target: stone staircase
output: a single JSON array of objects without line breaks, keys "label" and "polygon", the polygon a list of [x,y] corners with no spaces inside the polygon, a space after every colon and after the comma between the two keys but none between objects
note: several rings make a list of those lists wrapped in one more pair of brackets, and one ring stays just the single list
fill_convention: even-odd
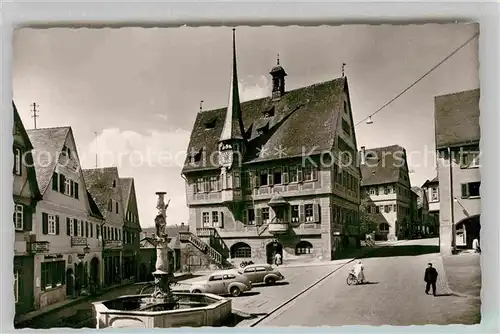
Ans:
[{"label": "stone staircase", "polygon": [[225,259],[219,252],[202,240],[197,236],[190,232],[186,231],[179,231],[179,238],[180,242],[184,242],[184,243],[188,242],[190,243],[203,253],[209,256],[209,258],[215,262],[218,265],[222,267],[225,263]]}]

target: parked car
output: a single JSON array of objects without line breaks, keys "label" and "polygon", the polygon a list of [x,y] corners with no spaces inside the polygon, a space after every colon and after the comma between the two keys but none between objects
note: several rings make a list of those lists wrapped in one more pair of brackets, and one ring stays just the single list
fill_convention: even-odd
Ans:
[{"label": "parked car", "polygon": [[220,295],[224,295],[229,294],[235,297],[239,296],[241,293],[252,290],[252,285],[249,279],[235,270],[228,270],[224,271],[219,271],[210,275],[206,281],[193,282],[189,290],[192,293],[210,293]]},{"label": "parked car", "polygon": [[251,265],[247,265],[244,269],[239,271],[242,275],[246,276],[250,280],[252,284],[259,283],[264,283],[268,285],[272,285],[279,281],[284,280],[284,276],[275,268],[270,265],[266,264],[255,264]]}]

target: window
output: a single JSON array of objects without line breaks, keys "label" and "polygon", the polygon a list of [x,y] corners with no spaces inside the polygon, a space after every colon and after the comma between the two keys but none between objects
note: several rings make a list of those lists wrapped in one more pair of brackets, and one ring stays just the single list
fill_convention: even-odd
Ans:
[{"label": "window", "polygon": [[119,203],[117,202],[115,202],[115,213],[118,214],[119,212]]},{"label": "window", "polygon": [[66,178],[64,180],[64,194],[70,196],[71,196],[71,188],[72,190],[71,184],[71,180]]},{"label": "window", "polygon": [[65,266],[65,261],[58,261],[54,262],[45,262],[41,263],[41,286],[42,290],[54,288],[60,286],[64,284]]},{"label": "window", "polygon": [[389,205],[385,205],[384,208],[385,213],[389,213],[391,210],[391,206]]},{"label": "window", "polygon": [[113,180],[113,188],[116,188],[116,180]]},{"label": "window", "polygon": [[17,269],[14,273],[14,290],[15,302],[16,304],[19,300],[19,272]]},{"label": "window", "polygon": [[278,168],[274,168],[273,175],[274,180],[274,184],[282,184],[282,168],[280,167],[276,167]]},{"label": "window", "polygon": [[250,185],[249,174],[248,172],[243,172],[241,176],[242,178],[241,183],[242,181],[242,188],[246,189],[250,189]]},{"label": "window", "polygon": [[397,206],[395,203],[393,206],[393,211],[396,212],[397,212]]},{"label": "window", "polygon": [[69,231],[69,235],[72,236],[76,236],[74,235],[75,233],[75,228],[74,223],[75,225],[75,220],[70,218],[67,218],[68,224],[67,224]]},{"label": "window", "polygon": [[389,231],[389,224],[385,223],[381,223],[379,226],[379,231],[382,233],[388,233]]},{"label": "window", "polygon": [[19,148],[15,148],[14,151],[14,171],[13,169],[14,174],[19,175],[21,175],[22,157],[22,153],[20,149]]},{"label": "window", "polygon": [[370,188],[369,193],[371,194],[369,195],[374,195],[375,193],[375,188]]},{"label": "window", "polygon": [[311,222],[315,219],[314,218],[313,204],[306,204],[305,207],[305,218],[306,222]]},{"label": "window", "polygon": [[202,179],[201,177],[196,179],[195,188],[195,193],[199,193],[204,191],[204,186],[203,188],[204,183],[203,182],[203,177]]},{"label": "window", "polygon": [[470,150],[468,151],[461,151],[461,168],[475,168],[480,167],[480,152],[477,150]]},{"label": "window", "polygon": [[231,256],[233,258],[250,258],[251,256],[251,248],[248,244],[241,242],[239,242],[235,244],[230,248]]},{"label": "window", "polygon": [[210,217],[209,212],[203,212],[202,217],[203,227],[210,227]]},{"label": "window", "polygon": [[231,274],[225,274],[223,277],[224,280],[228,280],[235,279],[236,277],[235,275]]},{"label": "window", "polygon": [[305,166],[303,173],[304,177],[304,181],[313,181],[315,178],[314,168],[311,166]]},{"label": "window", "polygon": [[83,221],[79,221],[75,219],[75,223],[77,224],[77,236],[83,236]]},{"label": "window", "polygon": [[291,221],[294,222],[298,223],[299,221],[299,206],[297,205],[292,205],[291,208]]},{"label": "window", "polygon": [[48,218],[48,234],[55,235],[56,233],[56,219],[55,215],[50,215],[49,213]]},{"label": "window", "polygon": [[260,171],[260,184],[261,186],[265,186],[268,185],[268,173],[266,169]]},{"label": "window", "polygon": [[296,255],[298,255],[311,254],[313,250],[312,244],[306,241],[301,241],[297,244],[296,249]]},{"label": "window", "polygon": [[431,190],[431,201],[439,201],[439,199],[438,188],[436,187],[432,187]]},{"label": "window", "polygon": [[461,185],[462,189],[462,198],[480,197],[480,182],[472,182],[470,183],[466,183]]},{"label": "window", "polygon": [[349,137],[350,135],[350,127],[348,123],[345,119],[342,119],[342,128],[345,134]]},{"label": "window", "polygon": [[240,173],[238,172],[233,172],[233,177],[234,185],[233,183],[234,189],[239,189],[241,188],[240,177]]},{"label": "window", "polygon": [[252,208],[251,208],[247,210],[248,220],[248,225],[255,225],[255,210]]},{"label": "window", "polygon": [[298,182],[297,171],[297,166],[291,166],[289,169],[289,175],[290,181],[291,183],[296,182]]},{"label": "window", "polygon": [[244,269],[244,273],[254,273],[255,271],[255,267],[249,267],[251,268],[246,268]]},{"label": "window", "polygon": [[219,227],[219,212],[217,211],[212,211],[212,227]]},{"label": "window", "polygon": [[386,185],[384,188],[384,194],[387,194],[385,195],[389,194],[389,189]]},{"label": "window", "polygon": [[21,230],[23,229],[24,209],[23,205],[16,204],[15,207],[13,219],[15,229],[17,230]]},{"label": "window", "polygon": [[223,276],[221,275],[214,275],[209,277],[209,281],[222,281]]},{"label": "window", "polygon": [[263,224],[265,224],[269,222],[270,214],[269,208],[268,207],[264,207],[263,209],[262,207],[262,220]]},{"label": "window", "polygon": [[211,176],[209,179],[209,191],[211,191],[212,192],[217,190],[217,176]]},{"label": "window", "polygon": [[268,271],[268,268],[267,268],[263,266],[259,266],[261,267],[256,267],[255,270],[257,272],[264,272]]},{"label": "window", "polygon": [[113,201],[110,199],[108,202],[108,211],[111,212],[113,211]]}]

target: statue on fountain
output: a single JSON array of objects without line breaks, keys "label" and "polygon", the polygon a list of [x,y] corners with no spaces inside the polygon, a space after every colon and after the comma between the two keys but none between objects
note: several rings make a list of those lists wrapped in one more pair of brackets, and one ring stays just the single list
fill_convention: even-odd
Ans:
[{"label": "statue on fountain", "polygon": [[171,290],[171,286],[174,282],[170,266],[168,244],[169,239],[166,228],[166,210],[170,202],[170,200],[166,205],[164,200],[165,192],[157,192],[158,200],[156,208],[158,209],[158,214],[155,219],[156,237],[156,249],[157,253],[156,266],[156,270],[153,274],[154,278],[154,291],[151,296],[154,300],[165,302],[163,303],[175,304],[175,300]]}]

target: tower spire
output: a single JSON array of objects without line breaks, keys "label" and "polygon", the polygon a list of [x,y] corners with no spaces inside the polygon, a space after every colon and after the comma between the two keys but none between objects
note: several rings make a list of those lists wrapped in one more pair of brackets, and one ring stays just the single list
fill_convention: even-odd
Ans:
[{"label": "tower spire", "polygon": [[228,103],[224,125],[220,138],[220,141],[224,141],[234,139],[244,139],[244,128],[242,119],[240,102],[238,84],[237,70],[235,36],[235,28],[233,28],[233,62],[231,79]]}]

